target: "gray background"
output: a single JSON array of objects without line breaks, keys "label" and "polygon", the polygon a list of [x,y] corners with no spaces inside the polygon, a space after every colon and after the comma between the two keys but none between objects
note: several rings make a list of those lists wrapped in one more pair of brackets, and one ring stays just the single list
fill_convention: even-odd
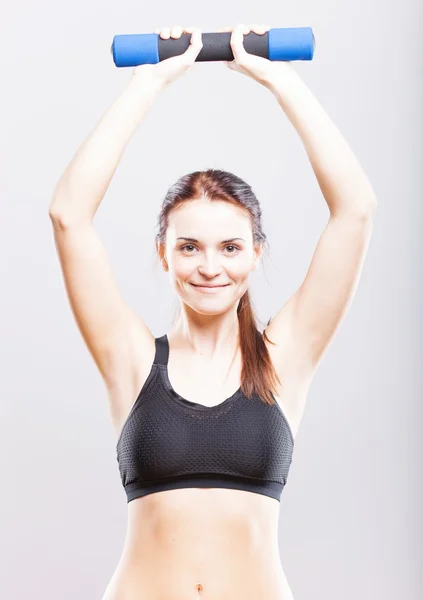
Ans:
[{"label": "gray background", "polygon": [[[0,597],[10,600],[34,598],[94,600],[102,595],[121,554],[126,528],[126,503],[115,457],[115,440],[109,416],[104,385],[75,325],[65,293],[47,211],[54,186],[76,151],[125,86],[133,69],[116,69],[109,51],[114,34],[152,32],[155,28],[175,24],[199,26],[205,33],[238,23],[266,23],[273,27],[312,26],[317,42],[314,61],[294,66],[346,137],[373,184],[379,200],[372,241],[355,299],[311,386],[288,482],[282,497],[279,538],[282,563],[296,600],[324,599],[365,600],[421,597],[422,518],[421,453],[421,320],[418,310],[422,300],[420,253],[422,132],[421,38],[422,6],[418,0],[405,0],[400,4],[373,0],[288,3],[272,2],[198,2],[61,2],[28,0],[8,5],[1,24],[1,153],[0,394],[1,402]],[[178,302],[154,257],[154,228],[161,201],[168,187],[182,174],[206,167],[226,168],[249,181],[261,201],[271,256],[252,278],[253,301],[263,324],[276,312],[301,283],[329,213],[298,135],[269,91],[252,80],[217,63],[200,63],[159,97],[131,140],[94,222],[107,250],[121,291],[157,337],[169,329]]]}]

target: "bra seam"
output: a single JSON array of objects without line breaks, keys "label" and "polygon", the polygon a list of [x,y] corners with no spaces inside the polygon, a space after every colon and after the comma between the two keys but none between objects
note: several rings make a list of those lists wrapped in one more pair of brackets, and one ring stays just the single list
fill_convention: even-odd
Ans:
[{"label": "bra seam", "polygon": [[155,379],[155,375],[159,369],[155,369],[155,367],[159,366],[158,364],[153,362],[150,371],[139,392],[138,395],[126,417],[121,428],[115,447],[117,448],[120,442],[123,433],[126,426],[141,403],[142,398],[148,390]]}]

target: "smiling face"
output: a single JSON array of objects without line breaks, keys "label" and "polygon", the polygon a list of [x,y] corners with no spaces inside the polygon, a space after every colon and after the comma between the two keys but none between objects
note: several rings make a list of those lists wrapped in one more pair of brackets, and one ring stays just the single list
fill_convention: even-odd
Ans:
[{"label": "smiling face", "polygon": [[[164,266],[169,273],[175,290],[182,301],[198,312],[204,314],[219,314],[231,308],[243,295],[249,287],[249,276],[261,256],[260,246],[254,247],[250,217],[238,207],[223,201],[212,201],[202,198],[194,201],[185,202],[169,214],[169,224],[166,234],[166,247],[164,251]],[[224,286],[213,288],[199,286]]]}]

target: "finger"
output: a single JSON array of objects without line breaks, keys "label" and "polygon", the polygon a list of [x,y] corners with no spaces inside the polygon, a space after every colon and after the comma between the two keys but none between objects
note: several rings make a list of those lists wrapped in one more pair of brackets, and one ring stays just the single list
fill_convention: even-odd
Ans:
[{"label": "finger", "polygon": [[271,29],[270,25],[262,24],[252,24],[244,27],[243,31],[243,35],[249,35],[247,34],[251,31],[259,35],[262,35],[267,32]]},{"label": "finger", "polygon": [[251,26],[251,30],[255,33],[259,35],[263,35],[268,30],[266,25],[262,24],[254,24],[252,25]]},{"label": "finger", "polygon": [[170,36],[174,39],[179,39],[182,33],[182,27],[178,25],[176,25],[171,28]]},{"label": "finger", "polygon": [[189,41],[193,41],[193,39],[192,37],[195,31],[200,28],[192,27],[187,27],[183,29],[183,33],[187,34],[191,34],[191,40]]},{"label": "finger", "polygon": [[155,30],[155,33],[159,34],[162,39],[169,39],[170,35],[170,28],[168,27],[164,27]]},{"label": "finger", "polygon": [[271,28],[271,26],[267,24],[261,24],[260,26],[264,31],[265,33],[269,31]]},{"label": "finger", "polygon": [[234,57],[236,61],[242,60],[242,59],[246,52],[243,43],[243,31],[245,26],[242,24],[238,24],[240,25],[236,25],[232,32],[230,43]]},{"label": "finger", "polygon": [[184,55],[189,55],[190,59],[194,58],[198,55],[201,50],[203,46],[201,30],[198,28],[192,28],[192,32],[189,46]]}]

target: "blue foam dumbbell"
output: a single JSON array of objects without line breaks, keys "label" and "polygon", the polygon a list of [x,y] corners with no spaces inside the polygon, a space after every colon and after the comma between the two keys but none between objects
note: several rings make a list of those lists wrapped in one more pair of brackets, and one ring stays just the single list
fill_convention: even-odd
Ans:
[{"label": "blue foam dumbbell", "polygon": [[[113,40],[111,50],[116,67],[133,67],[143,64],[154,64],[171,57],[182,54],[187,50],[190,44],[191,33],[183,33],[179,39],[170,38],[166,40],[162,39],[159,34],[130,34],[116,35]],[[274,61],[312,60],[315,47],[315,39],[311,27],[297,27],[295,28],[274,28],[262,35],[251,32],[244,36],[243,41],[246,52]],[[230,44],[231,32],[219,32],[215,33],[202,33],[203,46],[195,62],[214,61],[233,61],[234,58]]]}]

